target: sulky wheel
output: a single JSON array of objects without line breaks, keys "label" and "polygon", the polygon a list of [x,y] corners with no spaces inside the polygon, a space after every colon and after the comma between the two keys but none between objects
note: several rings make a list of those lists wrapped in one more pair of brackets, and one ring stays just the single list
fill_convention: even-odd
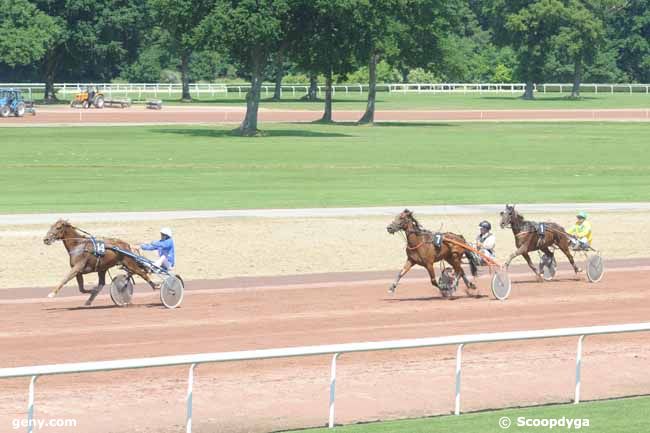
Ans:
[{"label": "sulky wheel", "polygon": [[491,285],[491,290],[495,298],[502,301],[506,300],[509,296],[511,292],[511,281],[509,276],[506,271],[501,270],[494,273],[492,278]]},{"label": "sulky wheel", "polygon": [[604,266],[601,254],[597,253],[587,257],[586,272],[587,277],[590,282],[595,283],[599,282],[602,278],[604,274]]},{"label": "sulky wheel", "polygon": [[110,287],[110,295],[111,299],[115,305],[122,307],[130,304],[132,299],[133,291],[133,283],[132,279],[127,275],[123,274],[119,274],[112,279]]},{"label": "sulky wheel", "polygon": [[173,309],[177,307],[182,303],[184,294],[184,284],[180,276],[170,274],[164,278],[160,288],[160,298],[162,303],[166,308]]}]

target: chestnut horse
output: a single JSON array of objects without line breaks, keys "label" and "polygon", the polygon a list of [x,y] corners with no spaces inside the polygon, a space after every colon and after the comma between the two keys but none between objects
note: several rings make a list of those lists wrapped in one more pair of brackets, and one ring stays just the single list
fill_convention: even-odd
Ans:
[{"label": "chestnut horse", "polygon": [[455,285],[461,277],[467,288],[476,290],[475,284],[469,281],[461,265],[461,259],[464,254],[470,261],[470,266],[473,277],[477,275],[477,269],[474,265],[467,250],[455,243],[444,241],[448,239],[459,243],[466,244],[464,237],[453,233],[442,233],[442,242],[438,248],[434,244],[434,238],[436,234],[423,228],[410,211],[406,209],[395,218],[391,224],[387,226],[387,231],[391,234],[401,231],[405,232],[407,243],[406,250],[407,260],[402,269],[398,274],[395,280],[389,287],[389,293],[394,293],[402,277],[416,264],[422,266],[428,271],[432,285],[443,291],[436,280],[434,263],[443,260],[450,264],[454,270],[456,278]]},{"label": "chestnut horse", "polygon": [[549,222],[543,222],[545,228],[543,237],[541,239],[537,228],[539,224],[534,222],[525,220],[523,215],[517,212],[514,205],[506,205],[505,210],[500,213],[501,217],[501,228],[511,228],[515,238],[515,242],[517,250],[511,254],[505,265],[507,267],[514,258],[520,255],[524,257],[528,264],[535,274],[538,281],[543,281],[542,277],[534,266],[528,253],[532,251],[540,250],[549,256],[553,258],[553,253],[549,247],[557,246],[566,256],[574,269],[575,273],[582,272],[575,263],[572,255],[570,251],[570,235],[565,231],[563,227],[555,223]]},{"label": "chestnut horse", "polygon": [[[132,251],[129,244],[118,239],[110,238],[96,239],[105,243],[105,254],[99,258],[95,254],[95,239],[80,232],[67,221],[60,219],[51,226],[43,241],[48,246],[58,240],[62,240],[70,258],[71,269],[59,284],[49,293],[48,297],[55,297],[65,284],[73,278],[76,278],[80,292],[85,294],[90,293],[90,297],[84,305],[89,306],[105,285],[105,276],[108,269],[118,265],[123,266],[131,273],[139,275],[155,289],[155,285],[150,279],[146,271],[141,268],[134,259],[122,255],[110,249],[110,247],[116,247],[128,251]],[[97,272],[99,279],[98,286],[91,290],[84,290],[83,274],[93,273]]]}]

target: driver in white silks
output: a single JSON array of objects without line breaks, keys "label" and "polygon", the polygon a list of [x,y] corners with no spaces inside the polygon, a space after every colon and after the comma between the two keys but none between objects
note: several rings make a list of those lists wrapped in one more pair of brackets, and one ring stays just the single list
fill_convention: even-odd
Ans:
[{"label": "driver in white silks", "polygon": [[[480,231],[476,239],[476,249],[485,255],[493,259],[497,258],[496,257],[495,251],[496,241],[496,237],[491,231],[491,225],[488,221],[484,220],[479,223]],[[483,258],[481,258],[481,266],[486,264]]]},{"label": "driver in white silks", "polygon": [[172,270],[175,264],[175,253],[174,242],[172,236],[172,231],[169,227],[165,227],[160,230],[161,238],[159,241],[154,241],[150,243],[140,245],[140,249],[151,251],[157,250],[159,257],[154,263],[155,265],[166,270]]}]

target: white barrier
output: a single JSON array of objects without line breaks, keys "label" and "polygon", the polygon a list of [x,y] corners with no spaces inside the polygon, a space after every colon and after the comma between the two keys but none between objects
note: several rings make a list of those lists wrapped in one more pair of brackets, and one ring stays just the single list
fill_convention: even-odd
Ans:
[{"label": "white barrier", "polygon": [[[525,88],[525,83],[381,83],[377,85],[379,91],[406,93],[498,93],[508,92],[512,94],[523,92]],[[114,93],[124,95],[156,97],[178,95],[182,93],[182,84],[178,83],[55,83],[54,88],[57,93],[63,95],[71,95],[90,85],[96,86],[98,90],[112,97]],[[602,93],[641,93],[650,94],[650,84],[612,83],[582,83],[581,91],[595,94]],[[249,84],[190,83],[190,91],[199,96],[206,95],[214,96],[235,93],[240,97],[251,88]],[[573,84],[565,83],[544,83],[534,85],[536,92],[547,93],[561,93],[570,92]],[[31,100],[34,92],[42,93],[45,87],[45,83],[0,83],[0,88],[18,88],[28,92]],[[338,84],[333,86],[333,93],[362,93],[367,92],[368,84]],[[282,84],[281,93],[289,91],[294,96],[308,93],[309,84]],[[267,97],[274,91],[275,84],[267,83],[262,85],[262,91]],[[324,85],[319,85],[317,91],[321,94],[324,90]]]},{"label": "white barrier", "polygon": [[198,364],[221,362],[226,362],[323,355],[332,355],[328,425],[331,429],[334,425],[335,409],[336,362],[340,355],[349,353],[457,345],[455,391],[455,414],[460,415],[461,379],[461,358],[463,348],[469,344],[579,336],[577,348],[574,396],[574,403],[579,403],[580,399],[582,348],[585,336],[650,331],[650,321],[646,323],[523,331],[464,335],[414,339],[285,348],[232,352],[210,353],[105,361],[8,368],[0,368],[0,379],[23,377],[31,377],[28,400],[28,433],[32,433],[34,410],[35,383],[39,376],[157,367],[184,365],[190,364],[186,402],[186,433],[192,433],[192,406],[194,371]]}]

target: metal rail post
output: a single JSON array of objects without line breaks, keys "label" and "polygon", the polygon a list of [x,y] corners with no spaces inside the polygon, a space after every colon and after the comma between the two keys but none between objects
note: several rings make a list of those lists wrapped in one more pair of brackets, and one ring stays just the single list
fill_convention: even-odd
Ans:
[{"label": "metal rail post", "polygon": [[581,335],[578,341],[576,359],[576,370],[575,385],[574,404],[578,404],[580,401],[581,379],[582,350],[583,342],[585,335]]},{"label": "metal rail post", "polygon": [[32,433],[34,425],[34,406],[35,384],[38,377],[39,376],[35,375],[31,377],[29,388],[28,405],[28,417],[27,422],[28,420],[27,432]]},{"label": "metal rail post", "polygon": [[461,382],[461,373],[462,351],[465,344],[459,344],[457,349],[456,360],[456,382],[455,405],[455,412],[454,410],[455,415],[460,415],[460,404]]},{"label": "metal rail post", "polygon": [[191,364],[189,371],[188,378],[188,384],[186,402],[187,402],[186,425],[186,433],[192,433],[192,410],[193,392],[194,370],[197,364]]},{"label": "metal rail post", "polygon": [[333,429],[335,421],[335,398],[336,390],[335,392],[336,384],[336,367],[337,359],[340,355],[340,353],[333,354],[331,365],[330,391],[329,414],[328,427]]}]

